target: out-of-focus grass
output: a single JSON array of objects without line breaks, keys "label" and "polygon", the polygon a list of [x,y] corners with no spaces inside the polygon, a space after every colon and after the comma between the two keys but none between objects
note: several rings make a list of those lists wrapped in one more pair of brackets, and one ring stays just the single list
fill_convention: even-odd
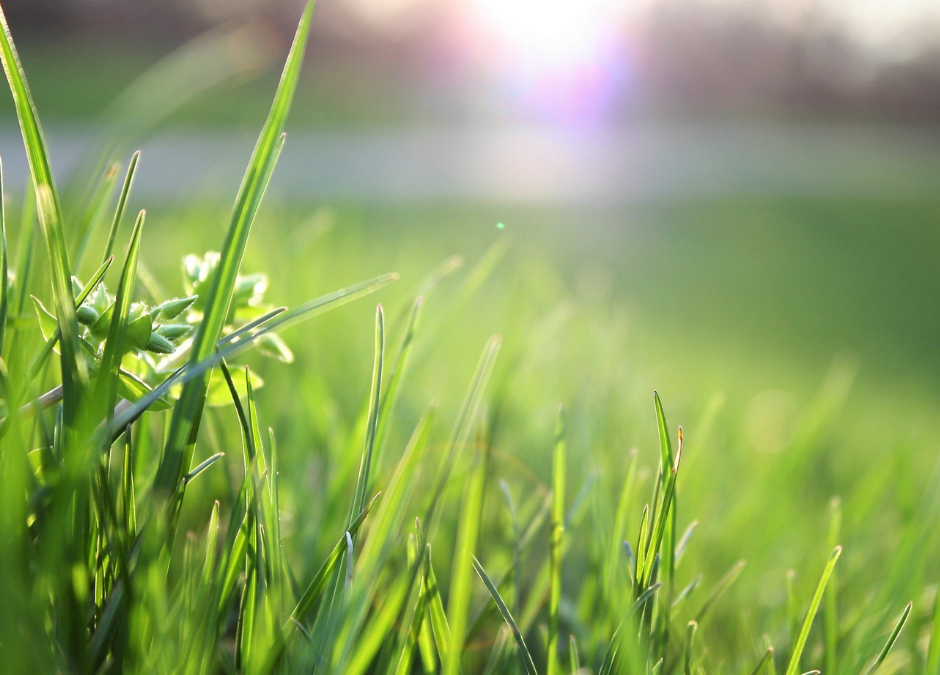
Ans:
[{"label": "out-of-focus grass", "polygon": [[[138,260],[133,240],[112,314],[97,305],[110,325],[105,341],[77,325],[66,273],[89,279],[98,260],[72,271],[58,249],[78,247],[61,232],[49,176],[35,175],[44,235],[55,255],[56,309],[65,355],[34,379],[24,365],[43,350],[35,322],[17,301],[3,382],[7,405],[0,468],[8,482],[2,515],[5,608],[0,615],[0,649],[59,671],[97,672],[100,666],[142,672],[410,671],[438,657],[446,672],[512,672],[518,655],[530,671],[547,663],[546,644],[578,645],[582,662],[597,672],[696,673],[801,671],[826,661],[838,673],[930,670],[939,652],[933,609],[938,574],[937,363],[931,348],[940,320],[929,311],[940,265],[933,225],[940,203],[762,200],[672,202],[617,209],[315,206],[266,201],[241,262],[249,224],[275,155],[299,60],[292,60],[232,215],[226,204],[151,205]],[[244,357],[267,383],[260,389],[233,367],[218,372],[234,406],[201,409],[208,382],[190,378],[171,422],[158,411],[117,430],[110,403],[126,362],[147,358],[144,346],[125,356],[119,344],[147,345],[162,310],[149,310],[144,339],[131,329],[133,279],[149,306],[185,293],[178,266],[181,255],[218,247],[228,231],[218,271],[207,278],[176,338],[197,330],[187,365],[197,371],[225,342],[259,282],[228,312],[238,270],[270,274],[265,299],[290,306],[395,268],[399,283],[379,289],[382,308],[361,300],[282,335],[297,357],[291,366]],[[3,54],[36,166],[45,167],[44,152],[10,43]],[[27,290],[50,303],[48,266],[38,250]],[[18,246],[37,225],[11,207],[3,224]],[[18,395],[38,395],[61,380],[70,386],[21,410]],[[100,226],[86,250],[102,249],[108,232]],[[26,274],[11,286],[22,299]],[[760,657],[778,649],[767,671]],[[830,630],[813,623],[818,607]]]}]

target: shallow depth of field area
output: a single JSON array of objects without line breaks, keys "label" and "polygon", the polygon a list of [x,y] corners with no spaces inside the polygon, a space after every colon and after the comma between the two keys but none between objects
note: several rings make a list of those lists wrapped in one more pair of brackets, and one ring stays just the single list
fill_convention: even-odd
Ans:
[{"label": "shallow depth of field area", "polygon": [[[272,26],[223,26],[164,56],[156,47],[43,32],[43,11],[8,10],[0,52],[12,95],[2,98],[0,144],[3,167],[0,276],[0,673],[476,673],[680,675],[940,674],[940,311],[940,142],[929,122],[894,122],[872,84],[870,118],[841,121],[834,98],[816,120],[763,113],[723,120],[719,114],[645,112],[608,126],[467,122],[448,101],[417,92],[374,52],[356,61],[314,30],[320,14],[308,5],[284,13],[299,24],[291,49]],[[426,77],[452,92],[472,89],[471,77],[450,81],[436,71]]]}]

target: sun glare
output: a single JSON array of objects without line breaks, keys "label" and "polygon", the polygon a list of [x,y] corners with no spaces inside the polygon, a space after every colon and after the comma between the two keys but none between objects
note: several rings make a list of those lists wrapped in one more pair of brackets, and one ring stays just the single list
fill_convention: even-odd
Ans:
[{"label": "sun glare", "polygon": [[599,43],[604,42],[624,16],[624,0],[508,0],[473,0],[473,8],[482,29],[490,34],[500,48],[513,52],[518,56],[551,65],[560,65],[588,61],[595,58]]}]

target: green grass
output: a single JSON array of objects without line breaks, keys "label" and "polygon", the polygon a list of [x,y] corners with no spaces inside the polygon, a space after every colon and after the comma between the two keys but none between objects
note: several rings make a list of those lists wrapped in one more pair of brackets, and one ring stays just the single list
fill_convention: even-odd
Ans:
[{"label": "green grass", "polygon": [[[233,209],[212,204],[154,205],[124,226],[137,158],[109,137],[100,166],[57,190],[38,121],[8,30],[0,45],[30,159],[33,197],[2,210],[2,265],[12,272],[0,289],[3,418],[0,424],[0,653],[4,672],[95,673],[531,673],[758,674],[936,672],[940,657],[938,582],[937,362],[932,350],[939,322],[929,303],[940,267],[927,224],[940,213],[937,204],[727,201],[643,205],[624,213],[445,206],[406,210],[351,205],[314,210],[264,197],[281,145],[311,18],[308,6]],[[108,121],[111,131],[133,128],[141,106],[129,104]],[[591,219],[593,228],[572,230],[564,220]],[[889,212],[910,222],[882,229]],[[121,189],[119,162],[132,164]],[[134,101],[155,95],[137,87]]]}]

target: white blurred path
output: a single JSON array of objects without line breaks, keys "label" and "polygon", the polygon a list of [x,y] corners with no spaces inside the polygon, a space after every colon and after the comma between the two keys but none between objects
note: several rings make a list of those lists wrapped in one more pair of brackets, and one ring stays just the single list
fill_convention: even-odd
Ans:
[{"label": "white blurred path", "polygon": [[[639,123],[617,129],[575,131],[544,128],[422,128],[376,131],[290,132],[271,189],[294,199],[391,202],[428,201],[614,205],[651,199],[719,195],[940,197],[940,129],[857,124],[747,122]],[[226,190],[234,194],[255,140],[247,133],[215,130],[167,131],[145,143],[136,191],[139,196],[180,198]],[[93,139],[91,128],[53,127],[47,134],[59,180],[74,166]],[[27,169],[16,127],[0,127],[0,153],[4,161],[8,191],[22,189]]]}]

